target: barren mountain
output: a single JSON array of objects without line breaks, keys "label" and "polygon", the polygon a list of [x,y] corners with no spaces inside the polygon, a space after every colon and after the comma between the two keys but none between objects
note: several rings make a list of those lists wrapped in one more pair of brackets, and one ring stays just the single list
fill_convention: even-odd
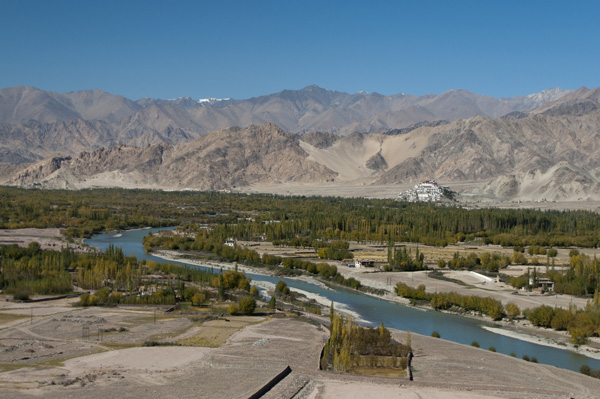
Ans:
[{"label": "barren mountain", "polygon": [[364,92],[352,94],[326,90],[316,86],[310,86],[300,90],[286,90],[274,94],[242,100],[194,100],[187,98],[172,100],[143,99],[136,102],[98,90],[91,90],[61,94],[28,87],[16,87],[0,90],[0,162],[15,163],[34,162],[57,152],[73,156],[84,150],[88,151],[120,144],[143,146],[161,143],[177,144],[194,140],[211,131],[237,126],[246,127],[255,124],[274,123],[289,132],[298,133],[325,131],[341,134],[349,134],[356,131],[366,133],[405,128],[419,123],[470,117],[477,115],[496,117],[515,111],[526,111],[535,105],[560,98],[569,92],[557,89],[525,97],[501,99],[478,95],[462,90],[454,90],[438,95],[417,96],[401,94],[390,96]]},{"label": "barren mountain", "polygon": [[564,199],[583,200],[598,200],[600,192],[600,181],[597,176],[584,169],[571,165],[564,160],[543,171],[539,169],[527,172],[521,172],[517,174],[503,175],[491,180],[482,188],[475,192],[501,199],[508,199],[517,198],[521,200],[560,200]]},{"label": "barren mountain", "polygon": [[142,108],[138,104],[121,96],[115,95],[99,90],[87,90],[62,94],[48,91],[44,91],[31,87],[19,86],[0,90],[0,123],[20,123],[35,120],[41,122],[47,122],[67,121],[80,119],[87,120],[102,120],[108,122],[116,122],[131,115]]},{"label": "barren mountain", "polygon": [[265,124],[244,129],[234,128],[214,132],[184,145],[155,145],[139,148],[122,146],[83,153],[77,158],[57,157],[38,163],[12,175],[5,183],[20,185],[39,184],[50,187],[134,186],[140,187],[212,189],[244,187],[259,184],[283,184],[293,182],[331,184],[359,183],[364,184],[396,184],[413,183],[426,178],[434,178],[440,181],[478,181],[482,187],[476,194],[506,199],[546,199],[551,200],[600,198],[600,160],[595,156],[600,150],[600,109],[582,115],[565,117],[544,113],[514,120],[501,118],[493,119],[480,116],[432,126],[423,126],[398,135],[356,133],[346,136],[334,136],[329,133],[312,133],[303,137],[285,132],[273,124]]},{"label": "barren mountain", "polygon": [[582,115],[596,109],[600,108],[600,87],[592,90],[583,87],[578,90],[570,93],[554,101],[549,102],[532,111],[534,113],[540,113],[553,115],[557,116],[562,115]]},{"label": "barren mountain", "polygon": [[176,146],[164,144],[151,145],[144,148],[121,146],[82,153],[77,157],[54,157],[32,164],[0,183],[25,186],[38,185],[50,188],[78,188],[120,186],[132,187],[216,189],[250,185],[258,182],[274,184],[289,182],[325,182],[335,179],[335,173],[324,166],[307,159],[307,155],[300,146],[298,136],[285,132],[273,124],[265,124],[244,129],[234,128],[214,132],[193,142]]},{"label": "barren mountain", "polygon": [[[75,120],[50,122],[0,123],[0,156],[14,163],[46,158],[33,164],[18,167],[2,166],[0,184],[76,188],[113,186],[185,189],[215,189],[298,183],[333,185],[356,184],[407,184],[430,178],[443,182],[474,182],[480,185],[472,194],[501,199],[556,200],[600,199],[600,89],[591,90],[583,88],[571,93],[555,90],[516,99],[497,100],[462,91],[452,91],[439,96],[386,96],[362,93],[352,95],[311,87],[298,91],[287,91],[245,101],[230,100],[218,106],[188,104],[187,108],[169,102],[154,102],[116,122]],[[354,128],[364,123],[365,131],[382,129],[381,133],[351,133],[342,135],[316,130],[300,135],[289,133],[272,123],[264,122],[270,118],[302,130],[301,126],[338,126],[336,121],[351,121]],[[91,114],[93,109],[79,105],[88,97],[69,94],[72,107],[58,109]],[[210,126],[227,125],[232,119],[250,127],[234,127],[203,133]],[[389,130],[382,127],[402,124],[418,113],[420,120],[413,125]],[[390,110],[365,122],[360,119],[384,106]],[[456,113],[476,115],[447,122]],[[525,107],[541,103],[541,107],[527,113]],[[335,132],[344,133],[347,126],[341,126]],[[402,120],[393,120],[399,114],[405,115]]]}]

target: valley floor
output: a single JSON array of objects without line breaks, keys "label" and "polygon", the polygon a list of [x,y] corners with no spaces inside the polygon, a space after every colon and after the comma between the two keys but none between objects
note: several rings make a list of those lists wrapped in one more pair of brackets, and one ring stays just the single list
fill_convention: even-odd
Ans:
[{"label": "valley floor", "polygon": [[[362,285],[385,291],[384,299],[408,305],[408,300],[399,296],[395,293],[394,288],[397,282],[403,282],[413,287],[424,284],[428,292],[447,292],[454,291],[464,295],[476,295],[490,297],[499,300],[505,305],[511,302],[516,303],[522,310],[543,305],[548,305],[568,308],[571,303],[584,308],[587,300],[569,295],[543,295],[538,293],[518,292],[506,284],[489,282],[471,272],[465,271],[454,271],[448,272],[451,277],[463,281],[467,285],[460,285],[452,282],[428,278],[426,271],[414,272],[374,272],[367,268],[358,269],[342,266],[340,262],[336,262],[339,272],[347,278],[352,277],[360,281]],[[569,350],[596,359],[600,359],[600,338],[590,338],[587,345],[575,346],[569,343],[568,333],[533,326],[529,321],[522,318],[514,321],[505,321],[495,322],[502,325],[503,329],[495,329],[496,333],[509,335],[522,340]],[[177,251],[160,251],[153,254],[166,260],[180,261],[214,268],[233,269],[235,264],[223,262],[215,262],[197,261],[182,257]],[[254,268],[238,265],[238,270],[258,274],[272,274],[261,268]],[[269,284],[261,284],[260,282],[256,284],[268,290],[275,289]],[[307,279],[314,283],[320,283],[316,279],[302,275],[299,279]],[[330,302],[319,303],[324,309],[329,307]],[[469,314],[464,317],[479,318]]]},{"label": "valley floor", "polygon": [[[71,306],[73,299],[38,303],[14,303],[3,297],[0,303],[0,389],[3,398],[47,398],[84,397],[92,399],[111,397],[162,398],[167,397],[190,398],[247,398],[287,367],[291,366],[291,372],[262,398],[360,398],[364,397],[397,398],[472,399],[489,398],[594,398],[600,390],[600,380],[555,367],[527,362],[507,356],[434,338],[412,334],[414,382],[404,378],[358,376],[319,371],[318,365],[321,348],[328,337],[328,330],[321,325],[310,324],[300,319],[265,316],[222,317],[215,321],[225,328],[228,323],[233,327],[224,343],[217,347],[186,346],[154,347],[140,347],[142,341],[177,339],[202,334],[203,328],[215,328],[196,323],[193,315],[164,313],[164,308],[119,306],[115,308],[79,308]],[[397,340],[405,341],[406,332],[391,330]],[[99,329],[118,329],[124,327],[124,331],[98,334]],[[81,334],[88,327],[89,334]]]},{"label": "valley floor", "polygon": [[[357,197],[379,199],[395,199],[401,193],[413,187],[415,183],[379,185],[372,185],[367,181],[357,181],[306,184],[290,183],[285,183],[273,185],[264,184],[243,188],[236,189],[235,191],[251,193],[266,193],[279,195],[300,196],[332,196],[348,198]],[[487,207],[504,208],[552,210],[585,210],[600,212],[600,201],[581,199],[583,200],[546,201],[542,199],[522,201],[516,200],[506,200],[484,195],[469,194],[482,188],[487,183],[480,181],[468,181],[466,182],[441,182],[448,187],[459,193],[457,205],[472,208],[483,208]]]}]

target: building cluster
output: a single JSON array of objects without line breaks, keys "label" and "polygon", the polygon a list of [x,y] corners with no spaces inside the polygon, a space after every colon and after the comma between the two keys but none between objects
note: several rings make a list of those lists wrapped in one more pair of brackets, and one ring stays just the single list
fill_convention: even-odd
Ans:
[{"label": "building cluster", "polygon": [[427,180],[419,183],[412,188],[402,193],[400,193],[397,199],[401,201],[416,202],[434,202],[442,200],[446,196],[445,192],[449,192],[449,188],[445,186],[441,186],[434,180]]}]

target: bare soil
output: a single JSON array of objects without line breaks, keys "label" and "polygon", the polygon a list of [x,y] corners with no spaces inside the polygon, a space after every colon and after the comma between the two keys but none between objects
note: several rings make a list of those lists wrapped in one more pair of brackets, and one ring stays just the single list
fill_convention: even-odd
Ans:
[{"label": "bare soil", "polygon": [[[318,370],[320,352],[329,335],[325,327],[297,319],[248,316],[238,317],[228,316],[209,322],[204,333],[194,314],[164,314],[164,308],[143,307],[85,308],[70,307],[70,300],[40,303],[12,303],[2,297],[0,303],[0,390],[3,398],[28,398],[42,396],[46,398],[82,397],[94,399],[110,397],[247,398],[289,365],[293,371],[263,397],[268,398],[310,397],[315,398],[359,397],[446,398],[478,399],[483,397],[556,398],[575,397],[593,399],[600,390],[600,380],[550,366],[529,363],[506,356],[412,333],[414,382],[406,378],[345,375]],[[183,346],[141,347],[141,343],[146,340],[181,341],[202,333],[210,335],[217,329],[227,329],[232,331],[219,347]],[[407,333],[393,330],[397,340],[404,341]]]},{"label": "bare soil", "polygon": [[78,252],[85,252],[90,251],[90,248],[74,242],[68,243],[62,235],[62,229],[56,228],[47,228],[43,229],[31,228],[27,228],[23,229],[14,229],[8,230],[4,229],[0,229],[0,245],[11,245],[15,244],[21,247],[27,247],[31,242],[36,242],[40,244],[41,249],[46,249],[59,250],[66,247],[71,248]]}]

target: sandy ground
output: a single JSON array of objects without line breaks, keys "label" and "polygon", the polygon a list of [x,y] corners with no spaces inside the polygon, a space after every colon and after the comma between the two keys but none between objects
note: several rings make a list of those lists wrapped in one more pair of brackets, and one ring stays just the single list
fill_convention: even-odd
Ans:
[{"label": "sandy ground", "polygon": [[76,243],[69,243],[64,240],[62,236],[62,229],[56,228],[36,229],[38,228],[27,228],[23,229],[14,229],[10,230],[0,229],[0,245],[9,245],[16,244],[21,247],[26,247],[32,242],[36,242],[40,244],[41,249],[46,249],[59,250],[65,247],[69,247],[79,252],[86,252],[90,250],[88,247],[82,246]]},{"label": "sandy ground", "polygon": [[[32,318],[15,315],[3,316],[6,310],[15,310],[14,304],[3,300],[0,305],[0,391],[2,398],[98,398],[115,397],[148,398],[246,398],[289,365],[293,371],[263,397],[266,398],[432,398],[436,399],[457,398],[471,399],[488,398],[595,398],[600,390],[600,381],[580,374],[438,339],[412,334],[414,382],[404,378],[356,376],[318,371],[318,362],[322,346],[329,336],[324,327],[289,318],[244,317],[245,327],[234,333],[218,348],[190,346],[140,347],[142,340],[184,336],[189,331],[193,335],[199,326],[191,315],[164,314],[160,308],[156,324],[153,319],[155,308],[69,308],[67,300],[57,301],[56,306],[61,312],[41,312]],[[127,331],[96,334],[99,328],[124,327]],[[396,340],[405,341],[406,332],[392,330]],[[26,315],[28,306],[39,308],[40,304],[18,304]],[[86,327],[94,334],[82,337],[81,330]],[[17,317],[17,323],[6,318]]]},{"label": "sandy ground", "polygon": [[181,347],[137,347],[127,349],[105,352],[68,360],[64,362],[64,367],[72,373],[82,369],[125,369],[130,370],[135,369],[151,371],[162,371],[170,369],[180,368],[204,358],[211,352],[211,348]]}]

